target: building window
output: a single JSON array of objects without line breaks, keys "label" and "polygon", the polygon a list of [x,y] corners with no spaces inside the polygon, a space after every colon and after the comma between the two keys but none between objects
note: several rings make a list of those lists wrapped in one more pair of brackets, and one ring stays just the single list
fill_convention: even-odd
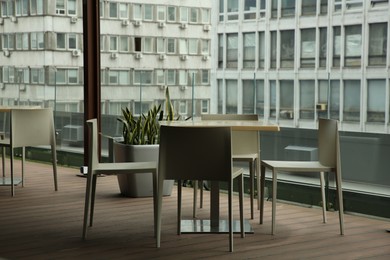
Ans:
[{"label": "building window", "polygon": [[63,15],[65,15],[65,0],[56,0],[56,14]]},{"label": "building window", "polygon": [[269,83],[269,118],[276,119],[276,114],[277,98],[276,81],[274,80],[270,80]]},{"label": "building window", "polygon": [[237,114],[238,110],[238,102],[237,93],[238,95],[237,88],[237,80],[226,80],[226,114]]},{"label": "building window", "polygon": [[31,68],[31,83],[34,84],[43,84],[44,82],[44,69],[42,68]]},{"label": "building window", "polygon": [[345,80],[344,83],[344,98],[343,117],[343,121],[350,121],[359,122],[360,120],[360,88],[360,81],[358,80]]},{"label": "building window", "polygon": [[179,101],[179,115],[183,115],[183,116],[187,115],[188,111],[187,107],[188,109],[187,101],[181,101],[183,100]]},{"label": "building window", "polygon": [[263,32],[259,32],[259,49],[258,47],[259,58],[258,67],[263,69],[265,66],[265,33]]},{"label": "building window", "polygon": [[164,21],[167,19],[165,18],[166,12],[166,7],[164,6],[157,6],[157,20],[160,21]]},{"label": "building window", "polygon": [[28,14],[28,0],[16,0],[15,2],[15,6],[16,16],[27,16]]},{"label": "building window", "polygon": [[271,31],[270,34],[270,46],[271,50],[270,57],[270,68],[275,69],[277,64],[277,32],[275,31]]},{"label": "building window", "polygon": [[157,53],[165,53],[165,39],[163,38],[157,38],[156,41],[156,47]]},{"label": "building window", "polygon": [[77,47],[77,35],[75,34],[69,34],[68,37],[68,49],[76,49]]},{"label": "building window", "polygon": [[153,38],[149,37],[145,37],[144,40],[144,52],[147,53],[152,53],[153,51]]},{"label": "building window", "polygon": [[257,9],[256,4],[256,0],[245,0],[244,5],[244,19],[247,20],[256,19],[256,13]]},{"label": "building window", "polygon": [[142,50],[141,44],[142,42],[142,38],[138,37],[135,37],[134,40],[134,51],[137,52],[141,52]]},{"label": "building window", "polygon": [[193,54],[194,55],[198,54],[198,39],[190,39],[188,40],[189,44],[189,54]]},{"label": "building window", "polygon": [[238,5],[239,1],[235,0],[227,0],[227,20],[238,20]]},{"label": "building window", "polygon": [[209,24],[210,22],[210,9],[201,9],[201,22],[204,24]]},{"label": "building window", "polygon": [[188,8],[186,7],[180,7],[180,22],[184,23],[188,23]]},{"label": "building window", "polygon": [[342,8],[342,0],[334,0],[334,11],[336,12],[340,12]]},{"label": "building window", "polygon": [[315,63],[316,37],[316,30],[314,29],[302,29],[301,32],[301,61],[300,63],[302,68],[313,68],[315,67]]},{"label": "building window", "polygon": [[370,24],[369,27],[369,43],[368,64],[371,66],[384,66],[386,65],[387,43],[387,23],[380,23],[376,24]]},{"label": "building window", "polygon": [[202,100],[201,103],[201,113],[204,114],[208,114],[209,112],[209,100]]},{"label": "building window", "polygon": [[209,53],[209,40],[202,39],[201,42],[201,54],[206,55],[210,54]]},{"label": "building window", "polygon": [[328,12],[328,0],[320,0],[320,14],[322,15],[326,15]]},{"label": "building window", "polygon": [[218,68],[223,68],[223,61],[224,53],[224,49],[223,34],[219,34],[218,37]]},{"label": "building window", "polygon": [[226,43],[227,49],[227,54],[226,52],[227,60],[226,67],[229,68],[237,68],[238,62],[238,35],[236,34],[227,34],[227,40],[226,38],[227,44]]},{"label": "building window", "polygon": [[30,14],[33,15],[39,15],[43,14],[43,0],[33,0],[35,1],[30,1]]},{"label": "building window", "polygon": [[128,5],[124,3],[120,3],[119,6],[119,18],[122,19],[128,19]]},{"label": "building window", "polygon": [[161,69],[157,69],[159,70],[155,70],[156,78],[156,84],[159,85],[165,85],[165,75],[163,70]]},{"label": "building window", "polygon": [[198,9],[196,8],[190,8],[190,22],[193,23],[198,23]]},{"label": "building window", "polygon": [[168,6],[168,21],[171,22],[176,22],[176,7],[172,6]]},{"label": "building window", "polygon": [[77,84],[78,82],[78,69],[57,69],[56,76],[55,75],[56,84],[60,85],[65,84]]},{"label": "building window", "polygon": [[167,85],[175,85],[176,83],[176,71],[172,69],[168,70],[167,71]]},{"label": "building window", "polygon": [[130,80],[129,73],[128,71],[118,71],[119,85],[128,85],[130,84]]},{"label": "building window", "polygon": [[119,46],[119,51],[124,52],[129,52],[129,38],[126,36],[120,36],[119,39],[120,39]]},{"label": "building window", "polygon": [[148,71],[134,70],[133,84],[137,84],[140,85],[140,84],[144,85],[148,85],[152,84],[152,71]]},{"label": "building window", "polygon": [[209,70],[201,70],[202,80],[202,84],[205,85],[209,85],[210,82],[209,77]]},{"label": "building window", "polygon": [[333,27],[333,62],[332,66],[339,69],[340,65],[341,45],[341,35],[340,28],[338,25],[337,27]]},{"label": "building window", "polygon": [[281,16],[284,17],[290,17],[295,15],[295,5],[296,1],[286,0],[281,0]]},{"label": "building window", "polygon": [[289,30],[287,31],[281,31],[281,35],[280,54],[280,60],[281,58],[280,64],[281,68],[293,68],[294,66],[294,30]]},{"label": "building window", "polygon": [[133,7],[133,19],[136,20],[142,20],[142,5],[138,4],[134,4]]},{"label": "building window", "polygon": [[109,5],[109,18],[118,18],[118,3],[114,2],[110,2]]},{"label": "building window", "polygon": [[188,46],[187,39],[179,39],[179,54],[183,55],[188,54]]},{"label": "building window", "polygon": [[7,49],[12,50],[15,48],[15,38],[13,34],[3,34],[3,41],[2,43],[3,49]]},{"label": "building window", "polygon": [[144,20],[151,21],[153,20],[153,5],[147,4],[145,4],[144,7]]},{"label": "building window", "polygon": [[327,28],[320,28],[320,37],[319,56],[319,67],[326,67],[327,57]]},{"label": "building window", "polygon": [[217,105],[218,113],[221,114],[223,113],[223,81],[224,80],[221,79],[217,80],[218,89],[217,94]]},{"label": "building window", "polygon": [[294,113],[293,115],[294,107],[294,81],[292,80],[281,80],[280,83],[280,93],[279,98],[280,106],[279,117],[282,119],[286,119],[290,120],[294,118]]},{"label": "building window", "polygon": [[102,0],[100,0],[99,3],[100,18],[104,18],[105,10],[105,2]]},{"label": "building window", "polygon": [[243,36],[244,43],[243,46],[244,50],[243,51],[243,68],[255,68],[256,46],[256,39],[255,41],[256,34],[254,33],[244,33]]},{"label": "building window", "polygon": [[67,71],[68,75],[68,83],[71,84],[77,84],[78,82],[78,70],[76,69],[70,69]]},{"label": "building window", "polygon": [[333,119],[337,119],[337,121],[340,117],[340,81],[338,80],[331,80],[330,83],[330,96],[329,101],[330,109],[329,107],[330,114],[330,118]]},{"label": "building window", "polygon": [[372,79],[368,80],[367,89],[367,122],[378,122],[383,123],[385,122],[386,94],[386,80]]},{"label": "building window", "polygon": [[118,36],[110,36],[109,39],[110,39],[109,43],[110,43],[109,47],[109,51],[114,52],[118,51]]},{"label": "building window", "polygon": [[357,25],[353,26],[349,26],[345,27],[345,66],[350,67],[356,67],[361,65],[361,54],[362,42],[361,25]]},{"label": "building window", "polygon": [[[44,33],[42,32],[34,32],[36,33],[31,33],[30,36],[31,45],[31,49],[39,49],[41,50],[45,48],[44,39]],[[65,39],[65,33],[64,36],[64,41]]]},{"label": "building window", "polygon": [[[56,35],[57,49],[66,49],[66,34],[64,33],[57,33]],[[31,35],[31,46],[33,46],[34,45],[32,33]]]},{"label": "building window", "polygon": [[302,0],[302,15],[316,15],[317,0]]},{"label": "building window", "polygon": [[261,116],[262,117],[264,117],[264,81],[262,80],[257,80],[255,81],[256,85],[256,91],[255,95],[256,99],[256,109],[255,113]]},{"label": "building window", "polygon": [[361,9],[363,5],[363,0],[345,0],[346,4],[347,11],[349,9],[354,9],[359,8]]},{"label": "building window", "polygon": [[260,0],[259,13],[259,17],[261,18],[265,18],[267,10],[266,11],[266,6],[267,0]]},{"label": "building window", "polygon": [[219,0],[219,21],[222,22],[224,21],[224,11],[225,13],[224,8],[224,0]]},{"label": "building window", "polygon": [[243,80],[242,83],[242,92],[243,90],[242,98],[243,114],[253,114],[254,112],[255,107],[254,104],[256,96],[255,95],[255,90],[256,84],[254,80]]},{"label": "building window", "polygon": [[278,16],[278,1],[280,0],[270,0],[272,1],[271,4],[271,18],[277,18]]},{"label": "building window", "polygon": [[300,118],[303,119],[312,119],[313,121],[315,115],[314,112],[315,102],[315,81],[313,80],[301,80],[300,83]]},{"label": "building window", "polygon": [[67,9],[68,15],[74,16],[75,14],[76,16],[76,0],[68,0],[67,3]]},{"label": "building window", "polygon": [[178,84],[181,85],[187,85],[188,81],[187,80],[187,74],[185,70],[179,70],[178,73]]},{"label": "building window", "polygon": [[167,41],[167,53],[170,54],[175,54],[176,52],[176,40],[173,38],[168,38]]}]

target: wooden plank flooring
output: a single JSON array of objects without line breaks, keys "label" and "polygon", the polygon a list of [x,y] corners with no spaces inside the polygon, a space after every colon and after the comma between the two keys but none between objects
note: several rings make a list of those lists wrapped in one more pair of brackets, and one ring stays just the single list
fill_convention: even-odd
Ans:
[{"label": "wooden plank flooring", "polygon": [[[162,241],[161,248],[155,248],[155,240],[153,236],[153,210],[151,198],[126,198],[120,197],[116,177],[99,177],[98,182],[94,226],[89,230],[87,241],[81,241],[85,185],[85,178],[77,177],[78,169],[59,167],[59,191],[54,191],[51,165],[28,162],[26,166],[26,187],[16,187],[16,197],[10,197],[10,187],[0,187],[0,259],[263,259],[390,259],[390,233],[386,233],[385,229],[390,227],[390,222],[376,219],[346,214],[345,219],[345,236],[339,236],[338,213],[328,211],[328,223],[323,225],[321,211],[317,208],[309,208],[281,203],[277,207],[277,235],[270,235],[271,218],[270,211],[270,202],[265,202],[265,217],[263,226],[258,224],[259,211],[255,211],[255,219],[250,221],[254,229],[254,234],[249,234],[243,239],[237,234],[234,238],[234,253],[228,253],[228,234],[192,234],[176,235],[176,186],[171,197],[164,197]],[[183,192],[184,217],[192,217],[192,190],[185,188]],[[209,203],[206,192],[204,209],[199,210],[198,218],[207,218]],[[221,200],[222,206],[221,216],[226,217],[226,197],[223,193]],[[245,198],[246,218],[250,215],[249,198]],[[235,219],[238,219],[238,201],[234,201]]]}]

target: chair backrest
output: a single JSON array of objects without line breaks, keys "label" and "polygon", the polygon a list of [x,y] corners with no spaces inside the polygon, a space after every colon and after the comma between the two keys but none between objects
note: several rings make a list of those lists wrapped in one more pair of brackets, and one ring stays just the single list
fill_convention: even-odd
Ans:
[{"label": "chair backrest", "polygon": [[[258,153],[260,148],[259,138],[258,137],[259,133],[256,131],[232,131],[232,140],[233,154],[236,155],[254,153]],[[228,121],[233,120],[243,120],[258,121],[258,114],[205,114],[201,116],[201,120],[224,120]]]},{"label": "chair backrest", "polygon": [[37,109],[15,109],[11,110],[11,126],[10,143],[12,147],[36,146],[41,145],[51,145],[55,147],[55,134],[54,125],[53,112],[51,108],[41,108]]},{"label": "chair backrest", "polygon": [[88,164],[89,168],[91,171],[96,168],[96,167],[99,163],[98,142],[98,135],[97,120],[95,117],[94,119],[90,119],[86,121],[89,131],[89,148],[88,152],[89,152]]},{"label": "chair backrest", "polygon": [[161,126],[160,136],[159,157],[159,167],[158,172],[159,178],[168,179],[180,179],[222,181],[230,181],[232,172],[231,141],[231,131],[230,127],[185,127]]},{"label": "chair backrest", "polygon": [[326,166],[335,167],[339,164],[339,159],[340,155],[339,144],[338,121],[330,119],[319,119],[318,141],[319,155],[319,159],[320,163]]}]

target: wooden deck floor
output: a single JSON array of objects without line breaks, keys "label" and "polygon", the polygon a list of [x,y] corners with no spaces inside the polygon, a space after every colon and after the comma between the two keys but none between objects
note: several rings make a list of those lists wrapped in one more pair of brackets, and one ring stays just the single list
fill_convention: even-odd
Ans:
[{"label": "wooden deck floor", "polygon": [[[120,198],[116,177],[102,177],[98,179],[98,187],[94,226],[89,231],[87,241],[81,241],[85,178],[77,177],[78,169],[59,167],[59,191],[54,191],[52,174],[50,165],[29,162],[26,166],[26,184],[24,188],[16,187],[16,197],[10,197],[10,187],[0,187],[0,258],[7,259],[374,259],[390,259],[390,233],[386,233],[385,229],[390,227],[390,222],[360,216],[346,215],[345,220],[346,233],[343,237],[339,235],[338,214],[333,212],[328,212],[328,223],[323,225],[320,209],[304,207],[279,203],[277,209],[277,235],[270,235],[270,203],[266,201],[265,222],[262,226],[258,224],[259,211],[255,212],[255,220],[250,221],[254,229],[254,234],[249,234],[243,239],[237,234],[234,239],[234,253],[228,253],[228,234],[194,234],[176,235],[176,186],[171,197],[164,197],[162,241],[161,248],[155,248],[155,240],[153,236],[153,214],[151,198]],[[184,189],[184,216],[191,217],[192,197],[192,189]],[[206,195],[205,207],[199,211],[199,217],[207,218],[209,202]],[[248,197],[245,201],[246,216],[249,217]],[[226,197],[222,194],[221,204],[226,206]],[[221,216],[226,216],[226,212],[223,206]],[[234,209],[238,206],[235,200]]]}]

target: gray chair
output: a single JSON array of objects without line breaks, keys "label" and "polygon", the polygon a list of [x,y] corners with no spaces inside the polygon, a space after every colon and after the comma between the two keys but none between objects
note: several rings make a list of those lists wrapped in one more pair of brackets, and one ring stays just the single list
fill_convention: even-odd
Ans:
[{"label": "gray chair", "polygon": [[272,229],[271,233],[275,234],[277,190],[277,176],[278,172],[292,173],[303,172],[310,174],[311,173],[320,173],[320,181],[322,198],[323,220],[324,224],[326,221],[326,204],[324,184],[324,172],[332,172],[335,174],[339,211],[340,235],[344,235],[344,225],[342,187],[340,151],[338,127],[338,121],[329,119],[319,119],[318,140],[319,161],[286,161],[264,160],[261,161],[261,189],[260,224],[263,224],[264,201],[265,170],[269,168],[272,172]]},{"label": "gray chair", "polygon": [[[259,133],[256,131],[232,131],[232,139],[233,153],[232,157],[234,162],[244,162],[248,163],[249,172],[250,178],[250,196],[251,218],[252,220],[254,216],[255,179],[254,177],[256,174],[256,187],[259,192],[260,182],[260,177],[258,168],[259,168],[258,164],[260,163],[260,144]],[[243,120],[258,121],[258,114],[205,114],[201,116],[201,120]],[[201,180],[200,191],[200,208],[202,208],[203,198],[203,184]],[[197,189],[194,189],[194,207],[193,212],[194,218],[196,215],[196,205]],[[257,196],[257,208],[260,209],[260,194],[258,191]],[[194,187],[198,186],[196,182]]]},{"label": "gray chair", "polygon": [[[160,247],[161,228],[162,190],[164,180],[169,179],[179,180],[178,185],[178,220],[177,233],[181,235],[181,180],[198,180],[221,181],[228,183],[229,244],[229,250],[233,252],[233,223],[232,204],[233,180],[238,177],[239,183],[240,221],[240,227],[241,237],[245,236],[244,230],[243,209],[243,168],[232,168],[231,137],[231,131],[230,127],[183,127],[161,126],[160,147],[159,153],[158,186],[157,241],[157,247]],[[220,205],[212,205],[210,207],[215,207]]]},{"label": "gray chair", "polygon": [[49,108],[41,108],[23,109],[18,108],[10,110],[10,139],[6,138],[0,141],[0,146],[2,146],[3,170],[3,176],[5,176],[4,169],[4,163],[5,147],[10,147],[10,158],[11,172],[10,183],[12,196],[16,195],[15,194],[14,186],[20,182],[14,178],[14,148],[22,148],[22,177],[20,181],[24,187],[24,177],[25,147],[32,146],[49,145],[51,149],[54,182],[55,190],[58,191],[57,171],[56,143],[53,116],[53,111]]},{"label": "gray chair", "polygon": [[93,224],[94,205],[96,189],[97,177],[99,174],[110,175],[126,174],[145,173],[151,172],[153,175],[153,189],[154,211],[154,228],[156,228],[157,184],[157,162],[143,162],[115,163],[100,163],[99,160],[98,136],[97,119],[91,119],[86,122],[89,129],[89,149],[88,168],[85,199],[84,218],[82,238],[86,240],[87,233],[88,215],[90,214],[89,224],[90,228]]}]

